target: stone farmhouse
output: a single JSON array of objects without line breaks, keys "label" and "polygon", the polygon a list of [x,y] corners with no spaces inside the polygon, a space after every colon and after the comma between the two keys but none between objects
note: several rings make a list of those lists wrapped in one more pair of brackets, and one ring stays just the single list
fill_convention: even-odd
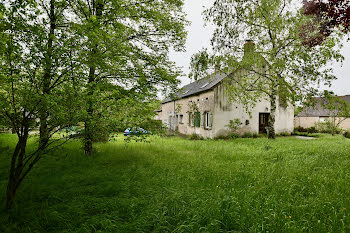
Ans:
[{"label": "stone farmhouse", "polygon": [[[231,130],[227,127],[231,120],[239,119],[241,123],[239,133],[249,132],[262,134],[267,132],[265,128],[268,124],[270,109],[270,102],[262,98],[250,111],[251,114],[247,113],[244,105],[230,101],[226,91],[225,80],[240,77],[245,70],[241,68],[227,75],[217,72],[209,77],[201,79],[183,87],[176,95],[175,99],[166,99],[162,104],[156,119],[161,120],[168,129],[174,131],[187,135],[196,134],[208,138],[213,138],[219,136],[228,134]],[[294,126],[294,107],[289,104],[280,104],[277,97],[277,103],[275,129],[276,133],[288,132],[289,133],[293,132]]]},{"label": "stone farmhouse", "polygon": [[[295,127],[300,127],[307,128],[314,127],[319,123],[326,122],[324,121],[329,120],[332,116],[331,112],[323,107],[322,106],[322,101],[324,101],[324,98],[318,97],[319,98],[315,98],[315,105],[306,108],[302,111],[296,116],[294,121]],[[341,122],[339,126],[340,128],[349,130],[350,128],[350,118],[348,118]],[[347,95],[343,96],[338,96],[338,97],[343,99],[350,103],[350,95]],[[336,119],[337,121],[340,119]]]}]

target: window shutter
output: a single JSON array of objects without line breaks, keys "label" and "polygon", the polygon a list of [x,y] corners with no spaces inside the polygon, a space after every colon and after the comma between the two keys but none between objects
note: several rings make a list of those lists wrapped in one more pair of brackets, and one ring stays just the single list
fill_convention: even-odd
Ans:
[{"label": "window shutter", "polygon": [[205,111],[202,115],[201,113],[201,120],[202,122],[201,127],[205,129],[205,113],[206,115]]},{"label": "window shutter", "polygon": [[196,112],[195,115],[195,127],[200,127],[200,120],[201,116],[200,112]]}]

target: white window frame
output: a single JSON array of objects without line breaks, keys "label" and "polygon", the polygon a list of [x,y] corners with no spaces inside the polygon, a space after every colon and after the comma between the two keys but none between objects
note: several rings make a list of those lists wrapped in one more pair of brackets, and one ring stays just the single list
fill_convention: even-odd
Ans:
[{"label": "white window frame", "polygon": [[205,112],[204,115],[204,129],[211,130],[212,128],[212,122],[209,121],[212,121],[212,113],[210,112]]}]

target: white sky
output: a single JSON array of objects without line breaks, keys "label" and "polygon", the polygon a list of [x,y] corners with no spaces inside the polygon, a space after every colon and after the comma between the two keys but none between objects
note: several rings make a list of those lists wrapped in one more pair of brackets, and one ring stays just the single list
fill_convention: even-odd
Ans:
[{"label": "white sky", "polygon": [[[203,48],[207,48],[210,47],[210,41],[213,29],[208,26],[204,27],[204,21],[202,15],[202,11],[207,7],[211,6],[214,0],[185,0],[185,4],[184,9],[187,14],[187,18],[192,24],[187,28],[188,32],[188,36],[186,46],[186,52],[182,53],[177,53],[173,52],[170,54],[170,58],[175,61],[177,65],[183,68],[183,72],[187,75],[189,74],[189,67],[191,56]],[[333,84],[331,88],[336,94],[341,95],[350,95],[350,42],[345,42],[342,51],[342,53],[345,58],[343,65],[339,64],[334,64],[332,65],[335,71],[334,73],[338,78]],[[181,77],[182,85],[186,85],[192,81],[187,77]]]}]

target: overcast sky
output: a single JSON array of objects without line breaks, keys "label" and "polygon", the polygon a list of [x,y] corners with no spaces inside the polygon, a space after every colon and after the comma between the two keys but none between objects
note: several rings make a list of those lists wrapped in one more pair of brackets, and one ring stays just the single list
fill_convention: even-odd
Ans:
[{"label": "overcast sky", "polygon": [[[213,28],[208,27],[204,27],[204,23],[203,18],[201,13],[204,9],[212,4],[215,0],[185,0],[185,4],[184,9],[187,14],[187,18],[192,24],[187,28],[188,32],[188,36],[187,40],[186,49],[187,51],[183,53],[178,53],[172,52],[170,55],[171,59],[175,61],[178,66],[182,67],[186,77],[181,77],[182,85],[186,85],[192,81],[187,77],[189,70],[190,59],[192,55],[197,52],[203,48],[210,46],[210,39],[212,34]],[[331,88],[336,94],[341,95],[350,95],[350,42],[345,42],[342,51],[342,53],[345,58],[343,65],[339,64],[334,64],[332,65],[335,71],[335,74],[338,78],[338,80],[334,81]]]}]

